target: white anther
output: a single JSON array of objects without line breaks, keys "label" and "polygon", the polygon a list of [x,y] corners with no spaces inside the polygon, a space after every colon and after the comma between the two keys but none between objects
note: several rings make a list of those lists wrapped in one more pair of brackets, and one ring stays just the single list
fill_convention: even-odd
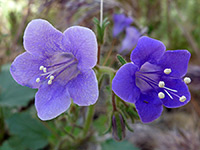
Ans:
[{"label": "white anther", "polygon": [[40,78],[37,78],[36,81],[38,84],[40,82]]},{"label": "white anther", "polygon": [[43,70],[44,66],[40,66],[39,70]]},{"label": "white anther", "polygon": [[185,102],[186,101],[186,97],[185,96],[181,96],[179,99],[180,102]]},{"label": "white anther", "polygon": [[52,80],[49,80],[48,83],[48,85],[51,85],[52,84]]},{"label": "white anther", "polygon": [[161,99],[165,98],[165,94],[163,92],[159,92],[158,95],[159,98]]},{"label": "white anther", "polygon": [[189,77],[185,77],[184,80],[184,81],[186,84],[190,84],[191,83],[191,79]]},{"label": "white anther", "polygon": [[50,77],[50,80],[53,80],[54,78],[54,76],[52,74]]},{"label": "white anther", "polygon": [[158,85],[160,88],[164,88],[165,84],[165,82],[164,81],[160,81]]},{"label": "white anther", "polygon": [[44,74],[45,73],[47,72],[47,68],[44,67],[43,70]]},{"label": "white anther", "polygon": [[172,70],[170,68],[166,68],[164,71],[165,74],[170,74]]}]

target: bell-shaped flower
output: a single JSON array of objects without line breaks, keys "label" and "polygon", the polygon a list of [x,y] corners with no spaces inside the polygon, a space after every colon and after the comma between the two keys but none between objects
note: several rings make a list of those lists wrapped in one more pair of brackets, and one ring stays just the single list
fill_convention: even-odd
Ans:
[{"label": "bell-shaped flower", "polygon": [[114,14],[113,17],[114,24],[113,31],[113,37],[117,37],[123,30],[125,30],[126,27],[130,26],[133,22],[134,21],[131,17],[127,17],[123,14]]},{"label": "bell-shaped flower", "polygon": [[140,31],[136,28],[131,26],[129,27],[127,27],[126,30],[126,35],[123,41],[122,40],[122,45],[120,50],[119,53],[123,55],[125,55],[129,53],[134,47],[134,45],[135,47],[137,43],[139,38],[141,35]]},{"label": "bell-shaped flower", "polygon": [[134,103],[142,122],[147,123],[152,121],[158,118],[161,114],[163,109],[162,105],[168,108],[174,108],[182,106],[188,103],[191,97],[187,85],[191,80],[187,77],[183,78],[187,71],[188,64],[191,54],[186,50],[177,50],[173,51],[171,50],[165,51],[165,47],[163,43],[157,40],[145,36],[140,38],[136,47],[132,52],[130,57],[132,62],[124,65],[119,69],[114,78],[112,84],[112,88],[116,95],[117,95],[122,99],[127,102]]},{"label": "bell-shaped flower", "polygon": [[94,104],[97,100],[98,96],[98,86],[96,77],[94,71],[91,69],[96,65],[97,59],[97,43],[95,35],[90,29],[79,26],[74,26],[69,28],[62,33],[56,29],[47,21],[40,19],[36,19],[29,23],[25,30],[24,37],[24,47],[26,51],[15,59],[11,66],[10,71],[13,77],[19,84],[33,88],[38,88],[38,91],[35,96],[35,104],[38,116],[41,120],[47,120],[52,119],[64,112],[69,108],[72,98],[74,103],[80,106],[86,106]]}]

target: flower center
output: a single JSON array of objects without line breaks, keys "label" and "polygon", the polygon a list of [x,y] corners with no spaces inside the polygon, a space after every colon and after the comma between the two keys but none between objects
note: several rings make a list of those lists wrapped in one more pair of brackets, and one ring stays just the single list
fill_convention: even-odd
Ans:
[{"label": "flower center", "polygon": [[42,65],[38,68],[41,72],[41,73],[37,79],[36,77],[36,82],[38,83],[42,81],[47,81],[47,84],[50,85],[51,85],[54,80],[60,80],[67,81],[64,83],[66,83],[70,80],[76,77],[80,72],[77,66],[78,65],[78,61],[77,60],[74,56],[73,54],[69,53],[61,53],[54,56],[50,59],[50,63],[47,64],[49,65]]},{"label": "flower center", "polygon": [[[175,95],[175,97],[178,97],[179,101],[182,102],[186,101],[186,97],[183,95],[178,95],[178,91],[169,87],[167,87],[165,82],[163,81],[159,81],[160,77],[158,76],[165,75],[170,75],[171,71],[172,72],[171,68],[167,68],[162,71],[164,72],[160,71],[140,71],[136,72],[136,85],[145,91],[152,89],[158,93],[158,97],[161,99],[164,99],[166,94],[167,95],[173,100]],[[187,77],[183,79],[186,84],[188,84],[192,81],[191,80],[189,77]],[[168,76],[169,78],[171,77],[169,76]]]}]

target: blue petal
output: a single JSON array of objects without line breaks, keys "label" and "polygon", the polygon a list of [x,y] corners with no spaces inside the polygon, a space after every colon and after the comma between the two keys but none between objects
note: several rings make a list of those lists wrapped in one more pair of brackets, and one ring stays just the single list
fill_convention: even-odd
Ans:
[{"label": "blue petal", "polygon": [[45,56],[43,57],[48,57],[52,55],[56,52],[63,51],[62,48],[62,41],[63,37],[64,37],[62,33],[53,27],[50,23],[45,20],[39,19],[34,19],[36,20],[32,20],[27,26],[24,33],[24,48],[30,53],[36,56],[40,57]]},{"label": "blue petal", "polygon": [[64,87],[57,82],[55,80],[52,85],[44,84],[41,86],[36,94],[35,99],[35,104],[38,115],[38,117],[42,120],[49,120],[54,118],[66,111],[69,107],[71,103],[70,97],[65,85]]},{"label": "blue petal", "polygon": [[138,71],[138,67],[131,63],[126,63],[128,64],[123,65],[118,71],[115,76],[112,82],[112,89],[116,95],[120,97],[123,100],[131,103],[135,103],[137,99],[138,99],[140,95],[140,91],[138,87],[136,86],[135,79],[135,72]]},{"label": "blue petal", "polygon": [[[180,79],[176,79],[164,77],[161,79],[165,82],[165,86],[168,88],[170,88],[174,90],[177,90],[177,92],[170,92],[168,89],[169,94],[174,98],[172,100],[168,94],[167,96],[167,93],[163,91],[161,92],[165,93],[165,97],[166,98],[162,99],[163,105],[169,108],[175,108],[180,107],[186,104],[190,101],[191,97],[190,93],[186,84]],[[182,96],[185,96],[186,97],[186,101],[184,102],[180,102],[178,98]],[[175,95],[175,94],[179,96],[179,97],[176,96]]]},{"label": "blue petal", "polygon": [[114,24],[113,31],[113,37],[115,37],[119,35],[126,27],[130,26],[130,25],[133,21],[133,19],[129,17],[127,17],[123,14],[114,14],[113,17]]},{"label": "blue petal", "polygon": [[191,55],[187,50],[176,50],[174,51],[169,51],[165,52],[163,56],[162,56],[157,64],[157,65],[161,67],[162,69],[163,70],[167,68],[171,68],[172,72],[168,75],[176,77],[182,77],[186,74],[189,60]]},{"label": "blue petal", "polygon": [[137,43],[139,38],[141,35],[138,29],[134,27],[127,27],[126,30],[126,35],[123,41],[122,42],[122,46],[119,52],[120,53],[124,55],[128,54],[134,47]]},{"label": "blue petal", "polygon": [[153,121],[159,117],[160,117],[161,114],[163,109],[161,100],[158,97],[157,93],[152,91],[147,92],[149,93],[141,94],[139,99],[135,104],[136,108],[142,122],[144,123],[148,123]]},{"label": "blue petal", "polygon": [[94,67],[96,65],[97,61],[97,42],[96,37],[93,31],[87,28],[79,26],[75,26],[68,28],[64,33],[65,37],[64,41],[64,45],[67,51],[71,52],[76,58],[78,60],[79,64],[78,63],[78,68],[82,70],[86,69],[90,69]]},{"label": "blue petal", "polygon": [[16,58],[12,64],[10,70],[11,74],[17,83],[23,85],[23,86],[27,86],[33,88],[37,88],[41,85],[40,84],[36,82],[36,78],[40,76],[41,72],[39,69],[40,66],[44,64],[45,64],[45,60],[43,60],[37,57],[32,55],[27,52],[26,52],[16,57]]},{"label": "blue petal", "polygon": [[158,61],[158,60],[164,53],[165,49],[166,49],[164,44],[161,42],[157,40],[144,36],[138,40],[138,43],[136,47],[132,52],[130,57],[132,62],[140,67],[141,66],[146,62],[154,63]]},{"label": "blue petal", "polygon": [[79,105],[80,106],[86,106],[94,104],[97,101],[99,93],[98,88],[98,84],[95,73],[94,72],[91,68],[90,70],[87,70],[87,71],[80,74],[74,79],[69,82],[68,86],[70,95],[73,100],[73,102]]}]

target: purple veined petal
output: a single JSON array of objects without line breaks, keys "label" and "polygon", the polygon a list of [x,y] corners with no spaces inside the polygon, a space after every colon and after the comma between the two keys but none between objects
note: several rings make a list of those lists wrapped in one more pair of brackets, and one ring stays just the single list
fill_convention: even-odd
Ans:
[{"label": "purple veined petal", "polygon": [[142,122],[144,123],[148,123],[153,121],[159,117],[160,117],[161,114],[163,110],[162,102],[161,101],[158,97],[157,93],[156,93],[152,91],[147,92],[149,93],[141,94],[139,100],[137,100],[136,104],[135,102],[136,109],[139,115]]},{"label": "purple veined petal", "polygon": [[[175,108],[180,107],[186,104],[190,101],[191,97],[189,90],[186,84],[180,79],[174,79],[166,77],[162,77],[164,78],[162,79],[165,83],[165,85],[168,89],[169,88],[173,90],[175,90],[178,92],[174,92],[170,90],[166,90],[168,93],[170,93],[168,94],[164,91],[161,91],[165,94],[165,98],[163,99],[162,100],[164,106],[170,108]],[[185,96],[186,100],[183,102],[182,102],[178,99],[183,96]],[[169,96],[169,94],[170,94],[172,96]],[[171,97],[173,98],[170,98]]]},{"label": "purple veined petal", "polygon": [[91,69],[79,74],[75,79],[71,80],[67,86],[68,86],[70,95],[73,100],[73,102],[80,106],[86,106],[93,105],[97,101],[99,93],[98,88],[98,84],[95,73],[93,73],[95,72]]},{"label": "purple veined petal", "polygon": [[113,37],[117,37],[126,27],[130,26],[133,21],[134,21],[131,17],[127,17],[123,14],[114,14],[113,17],[114,24],[113,31]]},{"label": "purple veined petal", "polygon": [[70,97],[68,91],[65,86],[60,85],[59,83],[55,81],[52,85],[44,84],[41,86],[36,94],[35,99],[35,104],[38,116],[41,120],[49,120],[54,118],[66,111],[69,107],[71,103]]},{"label": "purple veined petal", "polygon": [[68,28],[64,33],[65,37],[64,42],[63,40],[66,50],[66,51],[70,51],[76,58],[79,62],[78,67],[80,70],[89,69],[93,68],[96,65],[97,61],[97,42],[96,37],[93,31],[87,28],[79,26],[75,26]]},{"label": "purple veined petal", "polygon": [[135,82],[135,72],[138,71],[138,67],[135,65],[131,63],[126,63],[128,64],[123,65],[118,71],[115,76],[112,82],[112,89],[116,95],[120,97],[122,99],[127,102],[134,103],[137,101],[140,95],[140,91],[138,87],[136,86]]},{"label": "purple veined petal", "polygon": [[62,44],[63,34],[52,26],[48,21],[40,19],[34,19],[36,20],[32,20],[27,26],[25,30],[23,40],[24,38],[24,47],[26,51],[30,53],[39,57],[43,57],[41,56],[47,57],[52,55],[56,52],[62,51]]},{"label": "purple veined petal", "polygon": [[159,66],[164,70],[164,69],[169,68],[173,71],[168,75],[172,76],[177,77],[182,77],[186,74],[188,66],[189,61],[191,54],[190,55],[189,51],[185,50],[177,50],[173,51],[169,50],[171,51],[166,51],[163,56],[162,56],[157,64]]},{"label": "purple veined petal", "polygon": [[136,47],[132,52],[130,57],[132,62],[134,62],[135,65],[141,66],[146,62],[154,63],[163,55],[166,48],[164,44],[160,41],[144,36],[139,39]]},{"label": "purple veined petal", "polygon": [[121,54],[125,55],[129,53],[134,47],[137,43],[139,38],[141,35],[138,29],[134,27],[127,27],[126,30],[126,35],[123,41],[122,42],[122,46],[119,52]]},{"label": "purple veined petal", "polygon": [[15,81],[21,85],[30,87],[31,88],[37,88],[41,85],[36,82],[36,78],[41,74],[39,68],[43,63],[44,65],[45,60],[42,60],[38,58],[37,57],[32,55],[27,52],[26,52],[15,58],[15,59],[11,66],[10,71],[12,76],[15,80]]}]

